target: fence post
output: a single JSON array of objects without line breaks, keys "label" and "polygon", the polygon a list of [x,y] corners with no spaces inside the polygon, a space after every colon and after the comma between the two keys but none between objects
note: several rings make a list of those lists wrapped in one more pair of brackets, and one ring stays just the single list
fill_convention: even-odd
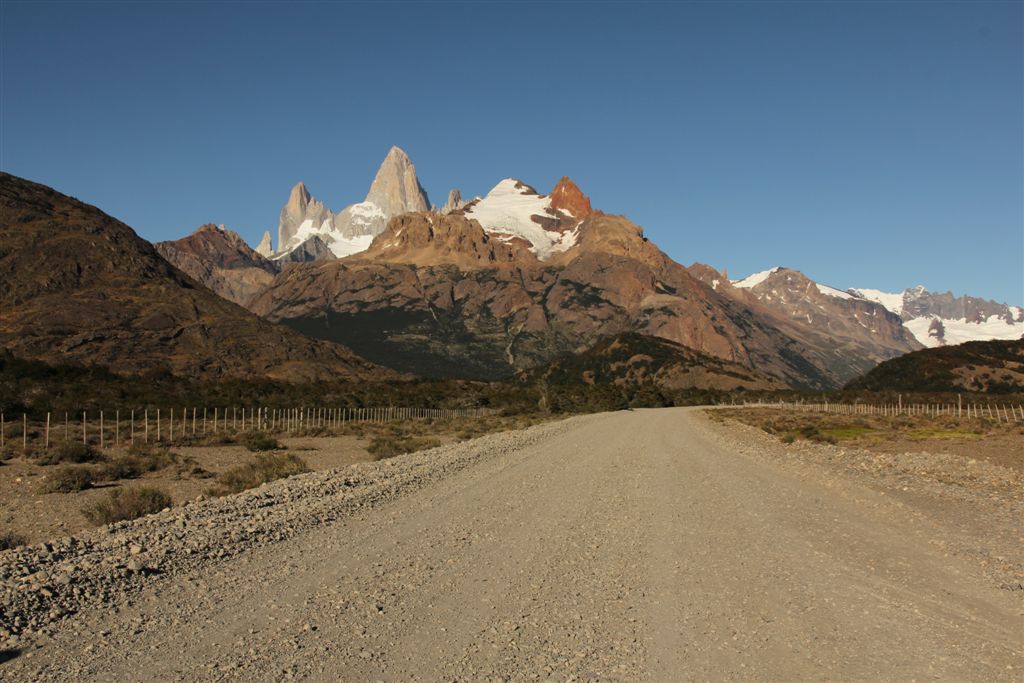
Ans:
[{"label": "fence post", "polygon": [[119,444],[119,410],[115,410],[115,434],[114,447],[117,448]]},{"label": "fence post", "polygon": [[23,412],[23,451],[27,453],[27,415]]},{"label": "fence post", "polygon": [[87,438],[86,415],[86,411],[83,411],[82,434],[83,444],[87,444]]},{"label": "fence post", "polygon": [[3,449],[5,442],[4,429],[5,425],[4,418],[4,414],[0,411],[0,449]]},{"label": "fence post", "polygon": [[50,421],[51,413],[47,412],[46,420],[45,435],[45,448],[48,449],[49,447],[49,443]]}]

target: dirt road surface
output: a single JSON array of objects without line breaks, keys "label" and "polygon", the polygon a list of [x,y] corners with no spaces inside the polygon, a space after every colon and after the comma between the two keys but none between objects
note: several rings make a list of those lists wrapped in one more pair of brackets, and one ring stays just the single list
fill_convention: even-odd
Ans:
[{"label": "dirt road surface", "polygon": [[469,465],[430,479],[417,488],[288,537],[188,570],[151,578],[138,590],[83,609],[0,667],[0,680],[199,680],[487,680],[626,681],[725,680],[1022,680],[1022,593],[995,585],[972,561],[937,542],[959,522],[911,515],[904,504],[859,481],[837,481],[810,471],[795,472],[744,450],[698,410],[662,409],[587,416],[532,428],[530,440],[511,433],[459,446],[479,451]]}]

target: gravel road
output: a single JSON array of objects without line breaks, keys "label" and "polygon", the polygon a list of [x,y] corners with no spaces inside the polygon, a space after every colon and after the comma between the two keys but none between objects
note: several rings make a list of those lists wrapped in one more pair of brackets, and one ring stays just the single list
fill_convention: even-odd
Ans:
[{"label": "gravel road", "polygon": [[857,481],[786,469],[741,444],[742,435],[710,422],[699,410],[663,409],[585,416],[376,463],[297,477],[226,499],[197,503],[64,542],[0,554],[0,640],[8,634],[2,680],[353,680],[877,680],[1022,680],[1022,593],[997,586],[973,563],[939,543],[943,529],[919,524],[899,501]]}]

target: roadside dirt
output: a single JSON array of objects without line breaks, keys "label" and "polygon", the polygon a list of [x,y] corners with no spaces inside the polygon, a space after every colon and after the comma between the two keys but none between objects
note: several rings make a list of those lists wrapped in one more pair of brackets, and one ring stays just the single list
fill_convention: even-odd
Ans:
[{"label": "roadside dirt", "polygon": [[603,680],[1019,680],[1024,662],[1020,634],[1024,592],[1008,589],[979,564],[975,551],[1019,561],[1021,504],[1011,493],[990,494],[924,478],[912,489],[901,479],[846,467],[831,446],[788,447],[753,428],[712,423],[700,410],[662,409],[585,416],[373,463],[295,477],[228,498],[200,503],[84,535],[81,541],[0,553],[0,615],[23,625],[8,641],[3,680]]},{"label": "roadside dirt", "polygon": [[[31,459],[21,457],[9,460],[0,467],[0,533],[10,532],[23,536],[32,544],[83,531],[91,526],[80,512],[84,506],[104,496],[116,487],[155,486],[167,492],[175,503],[182,503],[202,496],[216,474],[251,460],[254,455],[241,445],[171,447],[172,452],[194,459],[196,464],[208,472],[209,476],[178,475],[170,468],[148,473],[137,479],[106,482],[86,490],[72,493],[41,493],[40,488],[48,474],[54,472],[57,466],[40,466]],[[284,449],[299,455],[313,471],[343,467],[356,462],[366,462],[375,459],[365,450],[369,440],[350,436],[338,437],[301,437],[280,439]],[[110,449],[104,452],[111,456],[126,452],[122,449]]]}]

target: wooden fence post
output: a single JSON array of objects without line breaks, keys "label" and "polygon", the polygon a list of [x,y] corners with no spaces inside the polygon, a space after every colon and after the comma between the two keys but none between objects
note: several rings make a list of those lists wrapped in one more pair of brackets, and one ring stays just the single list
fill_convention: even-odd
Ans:
[{"label": "wooden fence post", "polygon": [[27,453],[27,415],[23,412],[23,451]]},{"label": "wooden fence post", "polygon": [[49,443],[50,423],[51,413],[47,412],[46,420],[45,433],[45,448],[48,449],[49,447]]},{"label": "wooden fence post", "polygon": [[5,442],[5,438],[4,433],[5,429],[4,414],[0,411],[0,449],[3,449]]},{"label": "wooden fence post", "polygon": [[87,444],[87,438],[86,415],[86,411],[83,411],[82,434],[83,444]]}]

